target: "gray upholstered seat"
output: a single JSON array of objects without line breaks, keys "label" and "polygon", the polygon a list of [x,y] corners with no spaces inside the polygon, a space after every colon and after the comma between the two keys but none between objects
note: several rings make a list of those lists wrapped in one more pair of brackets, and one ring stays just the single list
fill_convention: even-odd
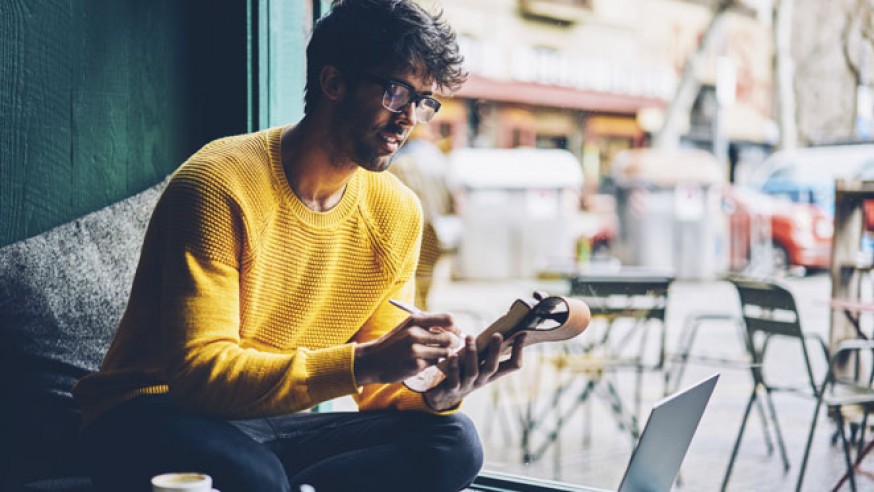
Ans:
[{"label": "gray upholstered seat", "polygon": [[80,414],[70,394],[71,387],[81,376],[97,369],[109,344],[126,303],[146,225],[165,181],[143,192],[34,237],[0,248],[0,396],[0,490],[91,490],[84,475],[76,441]]}]

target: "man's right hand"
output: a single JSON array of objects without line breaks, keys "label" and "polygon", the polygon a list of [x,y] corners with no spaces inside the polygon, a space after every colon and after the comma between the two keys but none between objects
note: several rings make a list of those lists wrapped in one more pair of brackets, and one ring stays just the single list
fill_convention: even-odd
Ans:
[{"label": "man's right hand", "polygon": [[441,359],[447,357],[462,337],[460,330],[453,324],[452,317],[448,314],[439,314],[423,313],[412,315],[392,330],[376,340],[358,344],[355,350],[354,370],[356,381],[359,386],[376,383],[397,383],[417,374],[424,369],[435,364]]}]

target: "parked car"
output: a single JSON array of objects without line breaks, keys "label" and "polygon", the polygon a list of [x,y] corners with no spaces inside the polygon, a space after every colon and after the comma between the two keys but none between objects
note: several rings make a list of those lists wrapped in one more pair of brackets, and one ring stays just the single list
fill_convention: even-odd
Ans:
[{"label": "parked car", "polygon": [[764,161],[750,179],[750,185],[767,194],[783,198],[792,202],[812,204],[821,207],[829,216],[833,216],[835,179],[871,179],[874,175],[874,144],[859,144],[857,145],[838,145],[804,148],[777,152]]},{"label": "parked car", "polygon": [[825,269],[829,267],[833,227],[832,217],[819,206],[808,203],[800,203],[774,197],[753,189],[727,185],[723,195],[723,203],[729,219],[729,268],[734,271],[741,271],[762,262],[767,262],[766,268],[774,272],[785,271],[793,266],[801,266],[808,270]]}]

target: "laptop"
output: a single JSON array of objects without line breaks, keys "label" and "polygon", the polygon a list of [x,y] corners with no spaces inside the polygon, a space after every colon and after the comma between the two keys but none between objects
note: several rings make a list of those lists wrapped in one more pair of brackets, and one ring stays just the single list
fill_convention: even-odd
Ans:
[{"label": "laptop", "polygon": [[[690,387],[665,398],[655,404],[628,464],[617,492],[663,492],[670,491],[719,377],[717,373]],[[520,477],[492,472],[483,472],[469,490],[496,491],[557,491],[580,492],[610,492],[603,489],[573,486],[550,481],[524,478],[524,488],[519,488]]]},{"label": "laptop", "polygon": [[654,492],[669,491],[678,473],[704,411],[715,387],[719,374],[715,374],[685,390],[665,398],[655,404],[626,469],[624,477],[619,487],[618,492]]}]

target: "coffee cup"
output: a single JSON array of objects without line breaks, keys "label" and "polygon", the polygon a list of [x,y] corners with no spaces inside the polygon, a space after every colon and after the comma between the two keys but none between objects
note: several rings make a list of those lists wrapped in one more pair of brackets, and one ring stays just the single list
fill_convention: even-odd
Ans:
[{"label": "coffee cup", "polygon": [[155,476],[151,480],[152,488],[153,492],[213,492],[212,485],[212,478],[208,475],[201,473],[189,472],[183,473],[168,473]]}]

